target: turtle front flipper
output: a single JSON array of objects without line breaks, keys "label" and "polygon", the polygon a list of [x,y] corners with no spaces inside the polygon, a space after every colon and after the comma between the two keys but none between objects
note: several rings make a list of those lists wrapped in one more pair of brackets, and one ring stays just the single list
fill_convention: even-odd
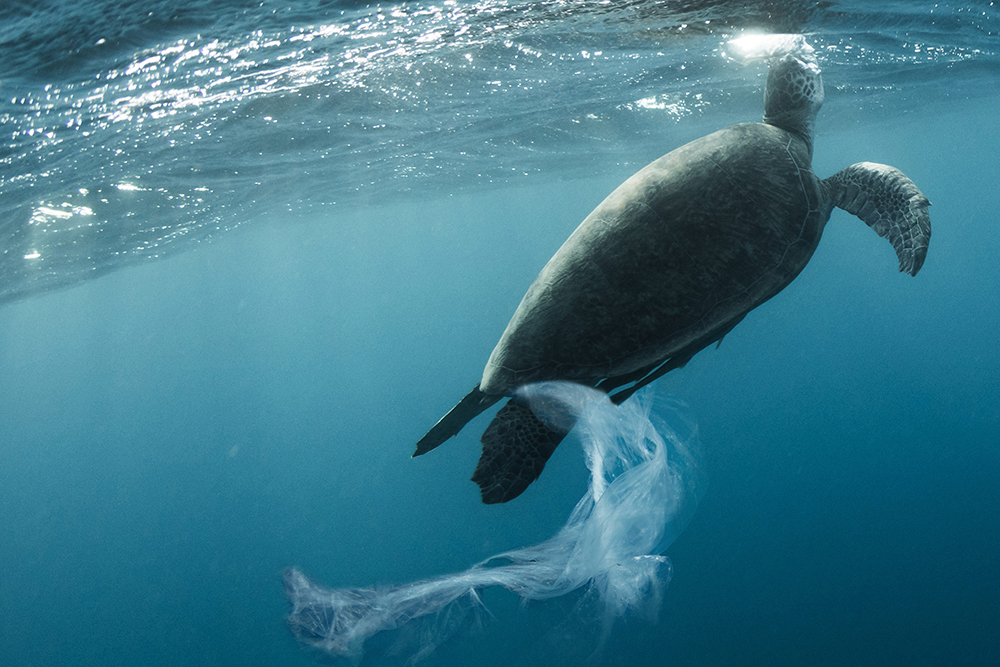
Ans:
[{"label": "turtle front flipper", "polygon": [[471,479],[480,486],[482,501],[487,504],[504,503],[520,495],[541,473],[546,463],[566,434],[549,428],[527,407],[519,402],[519,398],[513,398],[499,411],[484,433],[481,439],[483,448],[479,462]]},{"label": "turtle front flipper", "polygon": [[915,276],[924,263],[931,233],[928,209],[930,202],[911,180],[896,168],[882,164],[863,162],[847,167],[831,177],[822,181],[832,204],[858,217],[882,237],[890,241],[899,259],[899,270]]}]

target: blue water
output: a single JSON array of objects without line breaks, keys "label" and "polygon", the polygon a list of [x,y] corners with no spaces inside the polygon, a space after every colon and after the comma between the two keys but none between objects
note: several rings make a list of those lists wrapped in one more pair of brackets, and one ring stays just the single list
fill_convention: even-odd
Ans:
[{"label": "blue water", "polygon": [[[459,570],[491,554],[540,541],[560,527],[588,481],[580,451],[562,446],[526,494],[505,506],[483,506],[472,482],[484,417],[429,456],[409,459],[416,439],[477,382],[488,355],[533,276],[582,218],[613,188],[652,158],[721,126],[759,118],[765,68],[731,59],[725,43],[748,29],[806,33],[821,59],[828,97],[817,123],[814,169],[822,178],[861,159],[892,164],[907,173],[930,198],[933,234],[926,264],[916,279],[897,273],[893,249],[856,218],[835,211],[812,263],[791,286],[662,383],[697,413],[710,486],[690,525],[669,551],[675,571],[657,624],[627,623],[615,634],[607,665],[992,665],[1000,662],[1000,344],[1000,276],[995,247],[1000,169],[1000,10],[989,2],[518,2],[366,4],[345,2],[47,1],[0,4],[0,559],[0,663],[7,665],[310,665],[286,629],[281,571],[292,564],[331,587],[397,583]],[[529,665],[538,611],[500,594],[486,600],[499,620],[483,634],[445,647],[428,665]]]}]

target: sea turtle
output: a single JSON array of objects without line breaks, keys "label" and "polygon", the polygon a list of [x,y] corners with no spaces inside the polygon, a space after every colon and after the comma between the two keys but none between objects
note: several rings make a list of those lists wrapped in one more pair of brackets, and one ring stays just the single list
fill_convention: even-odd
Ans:
[{"label": "sea turtle", "polygon": [[459,432],[466,423],[505,396],[514,396],[497,414],[482,436],[483,451],[472,479],[480,485],[483,503],[505,502],[521,494],[538,475],[565,433],[546,426],[514,393],[519,386],[543,380],[569,380],[605,390],[618,405],[640,387],[681,366],[706,346],[721,340],[748,312],[783,290],[808,263],[834,206],[854,214],[895,247],[900,270],[916,276],[924,261],[930,236],[929,201],[908,177],[894,167],[862,161],[820,181],[811,170],[813,122],[824,98],[822,78],[810,47],[802,40],[794,51],[770,55],[762,122],[737,124],[688,143],[646,166],[613,191],[578,227],[533,281],[487,362],[481,382],[419,441],[414,456],[424,454]]}]

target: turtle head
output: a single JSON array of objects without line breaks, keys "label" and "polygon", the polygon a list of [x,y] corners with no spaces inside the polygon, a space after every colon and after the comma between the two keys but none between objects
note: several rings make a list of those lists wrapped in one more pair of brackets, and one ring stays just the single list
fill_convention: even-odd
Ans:
[{"label": "turtle head", "polygon": [[811,58],[804,58],[789,54],[774,58],[771,62],[765,89],[765,106],[764,123],[775,126],[802,137],[811,147],[813,125],[817,114],[824,100],[824,89],[820,69]]}]

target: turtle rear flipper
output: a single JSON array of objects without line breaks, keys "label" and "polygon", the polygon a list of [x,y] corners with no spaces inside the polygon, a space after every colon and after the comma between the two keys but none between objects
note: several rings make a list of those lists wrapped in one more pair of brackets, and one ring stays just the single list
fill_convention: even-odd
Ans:
[{"label": "turtle rear flipper", "polygon": [[915,276],[925,260],[931,231],[928,209],[930,201],[905,174],[891,166],[868,162],[862,162],[850,166],[822,181],[832,204],[858,217],[882,237],[890,241],[899,259],[899,270]]},{"label": "turtle rear flipper", "polygon": [[487,504],[504,503],[520,495],[541,473],[546,463],[566,434],[548,427],[527,407],[514,398],[501,408],[482,436],[483,451],[475,471],[471,479],[480,486],[482,501]]},{"label": "turtle rear flipper", "polygon": [[417,444],[413,457],[420,456],[434,449],[456,434],[470,421],[500,400],[503,396],[486,394],[477,386],[467,394],[462,400],[443,417],[432,428]]}]

